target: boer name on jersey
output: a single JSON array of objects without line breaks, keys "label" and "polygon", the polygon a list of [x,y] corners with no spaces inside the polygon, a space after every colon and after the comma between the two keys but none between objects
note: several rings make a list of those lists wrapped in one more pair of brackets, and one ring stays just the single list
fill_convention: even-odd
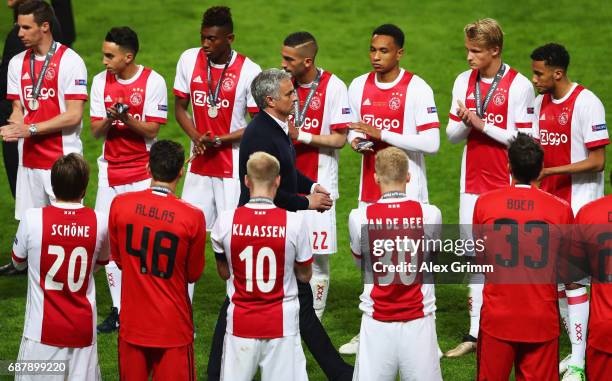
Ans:
[{"label": "boer name on jersey", "polygon": [[569,245],[569,226],[573,221],[572,210],[566,202],[530,185],[508,186],[480,195],[476,203],[473,216],[474,236],[484,240],[484,251],[476,254],[496,263],[495,272],[485,273],[485,282],[480,327],[485,333],[500,340],[523,342],[546,342],[559,337],[559,321],[557,299],[557,263],[566,256],[563,250]]}]

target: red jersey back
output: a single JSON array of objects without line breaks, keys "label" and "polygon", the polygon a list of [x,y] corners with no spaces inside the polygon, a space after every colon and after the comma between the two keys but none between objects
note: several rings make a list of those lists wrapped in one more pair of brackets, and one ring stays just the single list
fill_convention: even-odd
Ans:
[{"label": "red jersey back", "polygon": [[592,276],[590,310],[588,332],[588,345],[607,353],[612,353],[612,194],[590,203],[581,208],[576,217],[575,221],[576,227],[575,232],[576,254],[587,257]]},{"label": "red jersey back", "polygon": [[193,341],[192,309],[187,290],[187,284],[197,281],[203,270],[206,235],[204,215],[200,210],[181,200],[172,194],[160,190],[149,189],[144,191],[127,193],[116,197],[111,206],[109,220],[109,232],[112,258],[122,270],[122,308],[120,318],[120,337],[131,344],[154,347],[174,347],[186,345]]},{"label": "red jersey back", "polygon": [[476,237],[484,238],[484,256],[487,261],[494,261],[495,272],[486,274],[480,328],[491,336],[504,340],[527,342],[542,342],[551,340],[559,335],[559,320],[557,301],[556,270],[560,251],[564,246],[565,229],[573,222],[572,210],[566,202],[534,187],[517,185],[488,192],[480,196],[476,203],[473,220]]}]

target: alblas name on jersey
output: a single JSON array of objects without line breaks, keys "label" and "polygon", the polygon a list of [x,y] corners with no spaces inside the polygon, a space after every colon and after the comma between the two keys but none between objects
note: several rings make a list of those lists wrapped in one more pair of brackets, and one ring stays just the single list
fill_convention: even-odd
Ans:
[{"label": "alblas name on jersey", "polygon": [[166,209],[161,210],[154,206],[150,206],[143,204],[138,203],[136,206],[135,214],[147,217],[166,222],[171,223],[174,221],[175,214],[173,211],[165,210]]}]

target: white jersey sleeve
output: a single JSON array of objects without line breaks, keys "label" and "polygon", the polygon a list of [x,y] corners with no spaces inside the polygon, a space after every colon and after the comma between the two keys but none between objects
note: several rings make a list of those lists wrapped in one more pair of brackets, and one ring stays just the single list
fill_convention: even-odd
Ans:
[{"label": "white jersey sleeve", "polygon": [[244,65],[248,65],[247,68],[243,69],[242,73],[245,77],[246,91],[246,103],[248,112],[255,113],[259,110],[252,95],[251,90],[251,84],[255,77],[262,71],[261,67],[248,58],[245,61]]},{"label": "white jersey sleeve", "polygon": [[152,71],[147,81],[145,95],[146,93],[144,108],[145,121],[154,121],[162,124],[166,124],[167,118],[168,103],[167,96],[167,87],[164,78],[156,72]]},{"label": "white jersey sleeve", "polygon": [[333,130],[337,128],[345,128],[347,124],[353,122],[351,107],[349,103],[347,86],[337,76],[332,74],[328,87],[328,93],[326,96],[331,97],[331,110],[330,129]]},{"label": "white jersey sleeve", "polygon": [[63,92],[65,100],[87,100],[87,70],[83,59],[71,49],[67,49],[62,57],[61,64],[62,66],[58,76],[58,87],[60,92]]},{"label": "white jersey sleeve", "polygon": [[534,137],[539,138],[534,132],[533,126],[534,106],[534,93],[532,85],[524,76],[519,73],[515,78],[510,87],[509,92],[508,128],[504,129],[498,127],[490,123],[486,123],[483,132],[490,137],[500,143],[507,145],[517,136],[518,132],[525,133]]},{"label": "white jersey sleeve", "polygon": [[96,246],[97,250],[96,263],[99,265],[104,265],[108,264],[110,257],[110,245],[108,233],[108,228],[107,217],[102,213],[96,212],[97,228],[97,241]]},{"label": "white jersey sleeve", "polygon": [[309,263],[312,259],[312,244],[310,241],[310,235],[303,219],[302,214],[291,212],[287,212],[287,224],[292,224],[294,228],[290,230],[293,232],[293,237],[286,243],[294,245],[295,258],[295,262],[300,263]]},{"label": "white jersey sleeve", "polygon": [[211,239],[211,243],[214,253],[221,254],[227,253],[224,244],[225,237],[230,233],[231,225],[230,223],[233,219],[233,215],[234,211],[232,210],[230,211],[226,211],[221,213],[217,219],[214,225],[210,235]]},{"label": "white jersey sleeve", "polygon": [[13,254],[16,258],[22,262],[27,259],[28,251],[28,243],[29,221],[35,211],[41,209],[29,209],[21,220],[19,224],[17,232],[14,240],[13,247]]},{"label": "white jersey sleeve", "polygon": [[349,224],[349,231],[350,247],[352,252],[355,257],[361,257],[361,238],[362,226],[364,223],[365,217],[364,213],[366,208],[357,208],[359,209],[354,209],[350,212],[348,226]]},{"label": "white jersey sleeve", "polygon": [[191,77],[197,56],[198,50],[201,48],[192,48],[183,52],[180,57],[176,67],[176,73],[173,87],[175,95],[185,98],[189,98]]},{"label": "white jersey sleeve", "polygon": [[90,102],[90,117],[95,118],[107,118],[106,109],[104,101],[104,92],[106,80],[106,71],[103,71],[95,76],[92,81],[91,89]]},{"label": "white jersey sleeve", "polygon": [[389,144],[407,151],[429,154],[434,154],[438,151],[440,143],[439,134],[439,122],[433,92],[430,86],[423,80],[419,77],[415,75],[412,79],[407,90],[406,109],[413,113],[415,119],[414,123],[417,133],[408,135],[406,134],[400,134],[388,131],[381,131],[381,140]]},{"label": "white jersey sleeve", "polygon": [[441,239],[442,233],[442,217],[440,209],[434,205],[430,204],[423,204],[422,202],[421,206],[423,211],[423,216],[424,232],[426,237],[431,240],[437,240]]},{"label": "white jersey sleeve", "polygon": [[[352,122],[361,122],[361,100],[367,76],[367,73],[354,79],[349,86],[348,91],[348,97],[349,103],[351,110]],[[364,134],[350,130],[349,129],[347,140],[350,144],[356,137],[365,138]]]},{"label": "white jersey sleeve", "polygon": [[574,112],[578,117],[579,128],[584,137],[584,143],[587,148],[597,147],[609,141],[609,135],[605,119],[605,110],[603,105],[599,98],[594,93],[585,88],[579,95],[575,102]]},{"label": "white jersey sleeve", "polygon": [[7,99],[19,99],[21,90],[21,85],[20,81],[21,75],[21,70],[23,62],[24,56],[24,52],[11,58],[8,68],[7,79]]},{"label": "white jersey sleeve", "polygon": [[468,82],[470,74],[470,71],[466,71],[457,76],[454,83],[452,93],[452,99],[450,107],[448,124],[446,130],[447,137],[451,143],[456,144],[466,139],[470,132],[470,128],[466,126],[457,115],[458,102],[460,101],[465,105],[465,95],[467,91]]}]

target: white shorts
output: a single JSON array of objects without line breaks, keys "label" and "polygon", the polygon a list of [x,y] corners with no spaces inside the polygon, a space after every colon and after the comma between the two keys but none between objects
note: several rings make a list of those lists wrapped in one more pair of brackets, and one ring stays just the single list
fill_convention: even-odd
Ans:
[{"label": "white shorts", "polygon": [[203,211],[205,216],[207,230],[210,231],[214,225],[217,217],[222,211],[235,209],[238,205],[240,194],[240,183],[238,179],[203,176],[189,172],[186,176],[183,188],[182,199],[187,202],[197,207]]},{"label": "white shorts", "polygon": [[306,210],[298,211],[303,217],[305,222],[309,229],[311,236],[312,250],[313,254],[322,254],[326,255],[336,253],[337,251],[336,224],[336,215],[335,202],[331,209],[321,213],[315,210]]},{"label": "white shorts", "polygon": [[[460,238],[463,240],[468,240],[473,238],[472,226],[473,220],[473,215],[476,202],[479,196],[478,194],[464,193],[460,193],[459,217],[460,231]],[[465,256],[475,256],[474,251],[466,251]]]},{"label": "white shorts", "polygon": [[27,209],[43,207],[50,205],[55,199],[51,184],[51,170],[35,169],[26,167],[19,165],[17,173],[15,210],[15,219],[20,220]]},{"label": "white shorts", "polygon": [[306,362],[301,343],[300,334],[274,339],[256,339],[239,337],[225,333],[220,380],[230,381],[251,381],[256,374],[259,366],[261,370],[261,381],[289,380],[298,381],[305,381],[309,379],[306,370]]},{"label": "white shorts", "polygon": [[[22,336],[18,357],[18,361],[32,360],[55,361],[67,361],[66,368],[68,377],[67,380],[81,381],[82,380],[101,380],[101,374],[99,369],[97,347],[96,343],[88,347],[78,348],[58,347],[46,345]],[[20,381],[39,380],[43,379],[46,381],[62,381],[66,379],[64,375],[48,375],[43,378],[39,375],[24,375],[16,376],[15,380]]]},{"label": "white shorts", "polygon": [[107,216],[108,217],[112,201],[116,196],[124,193],[144,190],[150,187],[151,179],[147,179],[128,184],[115,186],[98,186],[95,205],[95,210]]},{"label": "white shorts", "polygon": [[442,380],[439,358],[435,321],[433,314],[415,320],[404,322],[384,322],[376,320],[363,313],[361,323],[359,344],[353,377],[353,381],[359,380],[364,381],[395,381],[399,370],[401,381],[435,381]]}]

